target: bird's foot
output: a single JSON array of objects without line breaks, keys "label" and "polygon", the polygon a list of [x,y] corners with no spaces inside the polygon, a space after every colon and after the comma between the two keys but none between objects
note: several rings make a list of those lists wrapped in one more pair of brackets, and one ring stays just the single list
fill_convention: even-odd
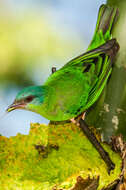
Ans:
[{"label": "bird's foot", "polygon": [[86,113],[85,111],[82,115],[82,120],[86,119],[85,118]]},{"label": "bird's foot", "polygon": [[75,118],[71,118],[70,120],[72,123],[76,124],[76,122]]},{"label": "bird's foot", "polygon": [[77,125],[78,126],[79,126],[79,122],[76,122],[78,121],[74,118],[70,119],[70,120],[72,123]]},{"label": "bird's foot", "polygon": [[70,121],[78,126],[80,125],[79,121],[80,119],[84,120],[85,118],[85,112],[75,118],[70,119]]}]

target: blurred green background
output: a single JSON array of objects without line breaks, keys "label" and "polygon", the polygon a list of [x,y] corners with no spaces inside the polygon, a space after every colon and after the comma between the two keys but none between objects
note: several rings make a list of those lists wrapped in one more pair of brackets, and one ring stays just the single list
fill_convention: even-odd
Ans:
[{"label": "blurred green background", "polygon": [[48,123],[49,121],[34,113],[21,110],[17,110],[11,113],[4,115],[6,109],[9,104],[12,103],[18,91],[25,86],[32,85],[39,85],[43,83],[51,73],[52,66],[54,66],[58,69],[72,58],[79,55],[85,51],[92,37],[95,27],[99,6],[107,1],[101,0],[68,0],[70,1],[62,0],[35,0],[37,1],[29,0],[25,1],[25,0],[20,1],[16,0],[1,0],[0,3],[0,134],[7,136],[15,135],[19,132],[25,134],[29,133],[29,126],[30,122]]}]

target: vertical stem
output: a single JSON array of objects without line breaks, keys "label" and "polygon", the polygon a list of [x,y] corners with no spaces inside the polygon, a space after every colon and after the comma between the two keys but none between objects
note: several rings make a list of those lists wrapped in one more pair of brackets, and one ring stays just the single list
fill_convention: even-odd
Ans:
[{"label": "vertical stem", "polygon": [[113,31],[113,38],[116,38],[120,46],[120,49],[118,54],[117,55],[116,60],[114,64],[112,74],[105,89],[105,92],[92,108],[91,108],[87,114],[86,120],[89,124],[94,126],[98,128],[101,127],[101,131],[103,132],[104,139],[106,140],[110,139],[108,137],[113,135],[114,134],[118,134],[122,133],[126,139],[125,125],[126,127],[126,10],[126,0],[108,0],[107,3],[111,6],[115,6],[119,8],[119,17]]},{"label": "vertical stem", "polygon": [[90,141],[94,146],[99,153],[101,157],[105,162],[108,168],[108,172],[109,174],[111,170],[115,168],[115,165],[111,160],[108,153],[107,153],[97,139],[94,134],[89,128],[85,121],[81,119],[80,120],[80,127],[84,133]]}]

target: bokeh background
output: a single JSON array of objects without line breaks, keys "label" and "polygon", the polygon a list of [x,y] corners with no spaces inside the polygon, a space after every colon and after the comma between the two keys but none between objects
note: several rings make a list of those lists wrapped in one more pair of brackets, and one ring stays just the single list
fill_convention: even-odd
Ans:
[{"label": "bokeh background", "polygon": [[17,110],[7,114],[5,111],[8,105],[12,103],[18,91],[25,86],[34,85],[39,85],[43,83],[51,73],[51,69],[54,65],[58,69],[71,59],[85,51],[91,40],[95,27],[99,6],[107,1],[103,0],[68,0],[34,0],[24,0],[20,1],[16,0],[1,0],[0,3],[0,134],[8,137],[16,135],[17,133],[28,134],[30,126],[30,122],[48,123],[49,121],[42,117],[34,113],[22,110]]}]

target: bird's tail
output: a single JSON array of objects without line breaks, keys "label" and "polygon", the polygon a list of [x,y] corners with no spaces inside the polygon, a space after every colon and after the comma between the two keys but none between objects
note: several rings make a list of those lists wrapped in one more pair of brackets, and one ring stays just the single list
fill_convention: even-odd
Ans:
[{"label": "bird's tail", "polygon": [[111,7],[107,5],[101,5],[101,8],[100,6],[99,10],[96,26],[95,32],[92,40],[88,48],[88,50],[90,50],[96,48],[101,45],[103,44],[112,38],[112,37],[111,33],[114,25],[117,19],[118,15],[118,9],[115,7]]}]

